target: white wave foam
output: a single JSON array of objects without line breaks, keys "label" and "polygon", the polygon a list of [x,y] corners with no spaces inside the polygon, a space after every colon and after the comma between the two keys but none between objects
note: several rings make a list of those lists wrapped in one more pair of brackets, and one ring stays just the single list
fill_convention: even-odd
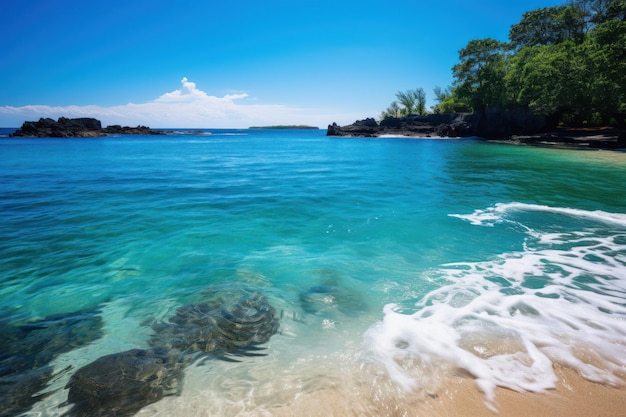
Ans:
[{"label": "white wave foam", "polygon": [[552,364],[557,363],[573,368],[588,380],[621,386],[626,369],[626,232],[614,226],[626,226],[626,215],[610,213],[516,203],[510,203],[475,212],[469,216],[456,215],[478,225],[494,225],[508,213],[515,210],[552,212],[566,216],[577,216],[598,222],[598,228],[557,233],[537,231],[525,226],[528,236],[524,251],[503,254],[491,261],[448,264],[426,274],[426,280],[435,277],[450,283],[427,294],[412,312],[403,312],[397,304],[385,306],[383,320],[366,331],[366,342],[375,358],[382,362],[396,381],[408,390],[420,386],[414,367],[426,368],[445,364],[449,367],[463,369],[473,376],[489,402],[493,400],[496,385],[519,391],[541,392],[555,387],[557,379]]},{"label": "white wave foam", "polygon": [[450,214],[451,217],[455,217],[466,220],[475,225],[492,226],[497,222],[505,219],[507,214],[512,212],[529,211],[542,212],[560,214],[564,215],[609,223],[613,223],[626,226],[626,214],[618,213],[611,213],[598,210],[596,211],[590,211],[578,209],[557,207],[553,207],[542,205],[514,202],[510,203],[500,203],[496,204],[492,207],[482,210],[477,210],[470,214]]}]

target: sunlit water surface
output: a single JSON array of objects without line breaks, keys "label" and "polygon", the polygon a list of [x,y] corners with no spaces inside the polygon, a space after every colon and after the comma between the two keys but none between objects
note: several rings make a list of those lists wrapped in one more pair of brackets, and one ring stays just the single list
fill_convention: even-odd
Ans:
[{"label": "sunlit water surface", "polygon": [[268,413],[314,391],[330,389],[372,404],[363,412],[381,416],[386,409],[374,403],[408,395],[436,395],[443,379],[460,368],[473,378],[490,403],[496,386],[539,393],[556,385],[552,363],[567,364],[589,380],[619,385],[626,369],[626,154],[517,147],[462,140],[326,138],[323,131],[215,130],[212,134],[112,137],[92,139],[0,139],[0,316],[3,326],[22,326],[53,315],[95,310],[102,321],[102,334],[86,344],[56,355],[51,363],[58,375],[43,389],[53,393],[35,404],[30,415],[58,416],[67,410],[65,385],[73,372],[103,355],[147,346],[152,330],[148,320],[165,320],[210,285],[244,285],[264,293],[277,311],[281,326],[258,356],[233,356],[237,361],[207,358],[187,368],[182,393],[145,407],[141,415],[227,415]]}]

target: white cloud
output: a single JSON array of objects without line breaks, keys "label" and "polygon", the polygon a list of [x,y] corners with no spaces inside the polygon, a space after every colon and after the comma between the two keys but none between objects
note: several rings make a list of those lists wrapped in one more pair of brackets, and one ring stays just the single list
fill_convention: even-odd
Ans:
[{"label": "white cloud", "polygon": [[0,126],[11,127],[19,127],[24,121],[37,120],[41,117],[93,117],[99,119],[104,126],[115,124],[132,126],[147,125],[156,128],[244,128],[253,125],[294,124],[308,124],[324,128],[327,124],[335,121],[341,124],[349,123],[363,116],[331,114],[314,110],[276,104],[256,104],[245,94],[231,94],[220,97],[210,95],[197,88],[196,84],[185,77],[181,81],[181,88],[163,94],[150,102],[135,104],[136,103],[106,107],[94,105],[82,106],[64,106],[30,105],[18,107],[8,106],[0,107]]},{"label": "white cloud", "polygon": [[190,81],[185,77],[181,80],[182,88],[174,91],[166,93],[157,98],[154,102],[159,103],[188,103],[192,102],[201,103],[217,103],[221,101],[230,102],[235,99],[244,98],[249,96],[246,94],[230,95],[220,98],[214,96],[210,96],[203,91],[198,89],[195,83]]}]

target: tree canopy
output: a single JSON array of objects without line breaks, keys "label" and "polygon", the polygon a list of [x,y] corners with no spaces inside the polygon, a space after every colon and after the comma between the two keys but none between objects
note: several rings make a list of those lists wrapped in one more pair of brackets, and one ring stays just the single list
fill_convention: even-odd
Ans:
[{"label": "tree canopy", "polygon": [[459,53],[459,63],[453,67],[454,83],[449,96],[466,102],[476,111],[489,107],[519,105],[527,106],[537,113],[555,117],[561,122],[574,125],[612,123],[624,125],[626,117],[626,11],[626,0],[571,0],[565,5],[538,9],[524,13],[519,23],[512,26],[509,35],[509,42],[502,42],[492,39],[471,40]]},{"label": "tree canopy", "polygon": [[[528,11],[510,28],[508,42],[489,38],[472,40],[459,51],[459,61],[452,69],[454,81],[451,87],[433,89],[437,103],[432,110],[436,113],[459,111],[482,111],[490,107],[526,106],[536,113],[548,116],[553,120],[569,125],[616,124],[626,128],[626,0],[567,0],[565,4]],[[425,93],[421,88],[397,93],[396,100],[382,113],[381,117],[424,114]]]}]

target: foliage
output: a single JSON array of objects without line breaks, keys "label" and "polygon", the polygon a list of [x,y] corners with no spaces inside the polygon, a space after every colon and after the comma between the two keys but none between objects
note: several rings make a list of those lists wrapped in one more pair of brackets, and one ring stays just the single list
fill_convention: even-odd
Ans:
[{"label": "foliage", "polygon": [[611,20],[617,20],[626,21],[626,0],[571,0],[570,5],[577,8],[583,12],[586,24],[590,28],[596,26]]},{"label": "foliage", "polygon": [[587,113],[590,109],[590,101],[589,92],[586,86],[588,79],[588,69],[579,52],[580,48],[571,41],[551,45],[530,46],[522,48],[512,59],[511,70],[508,75],[509,87],[516,93],[515,102],[527,105],[538,113],[549,115],[556,113],[571,112],[575,109],[582,113]]},{"label": "foliage", "polygon": [[438,102],[436,105],[432,106],[432,112],[438,114],[442,113],[463,112],[471,112],[471,106],[457,95],[455,90],[451,90],[449,87],[443,90],[437,86],[433,91]]},{"label": "foliage", "polygon": [[396,95],[397,101],[393,101],[387,109],[381,113],[380,118],[407,116],[413,114],[421,115],[426,114],[426,94],[422,88],[417,88],[412,90],[402,91],[397,92]]},{"label": "foliage", "polygon": [[[482,111],[490,107],[526,106],[536,113],[567,124],[577,125],[614,123],[626,127],[626,28],[626,0],[567,0],[567,4],[528,11],[510,30],[508,43],[491,38],[472,40],[459,51],[459,61],[452,69],[454,80],[452,87],[433,89],[437,102],[431,109],[435,113]],[[426,113],[424,91],[419,88],[414,90],[399,91],[394,102],[381,114],[380,119]]]},{"label": "foliage", "polygon": [[520,22],[512,26],[509,34],[509,38],[512,44],[516,47],[544,45],[552,45],[567,41],[581,42],[583,38],[585,26],[584,13],[578,7],[572,6],[557,6],[553,7],[542,8],[524,13]]},{"label": "foliage", "polygon": [[567,5],[537,9],[525,13],[519,23],[511,27],[508,43],[489,38],[470,41],[459,53],[459,63],[452,68],[455,80],[452,89],[436,90],[435,94],[439,103],[433,108],[435,112],[451,111],[454,107],[451,103],[467,103],[476,111],[489,107],[519,105],[528,106],[537,113],[555,117],[564,122],[580,125],[591,123],[624,123],[626,116],[626,12],[626,0],[570,0]]},{"label": "foliage", "polygon": [[467,102],[475,109],[480,109],[490,105],[504,105],[507,101],[504,77],[507,71],[509,45],[491,38],[470,41],[467,46],[459,51],[460,62],[454,66],[452,70],[455,78],[455,91],[459,98]]}]

